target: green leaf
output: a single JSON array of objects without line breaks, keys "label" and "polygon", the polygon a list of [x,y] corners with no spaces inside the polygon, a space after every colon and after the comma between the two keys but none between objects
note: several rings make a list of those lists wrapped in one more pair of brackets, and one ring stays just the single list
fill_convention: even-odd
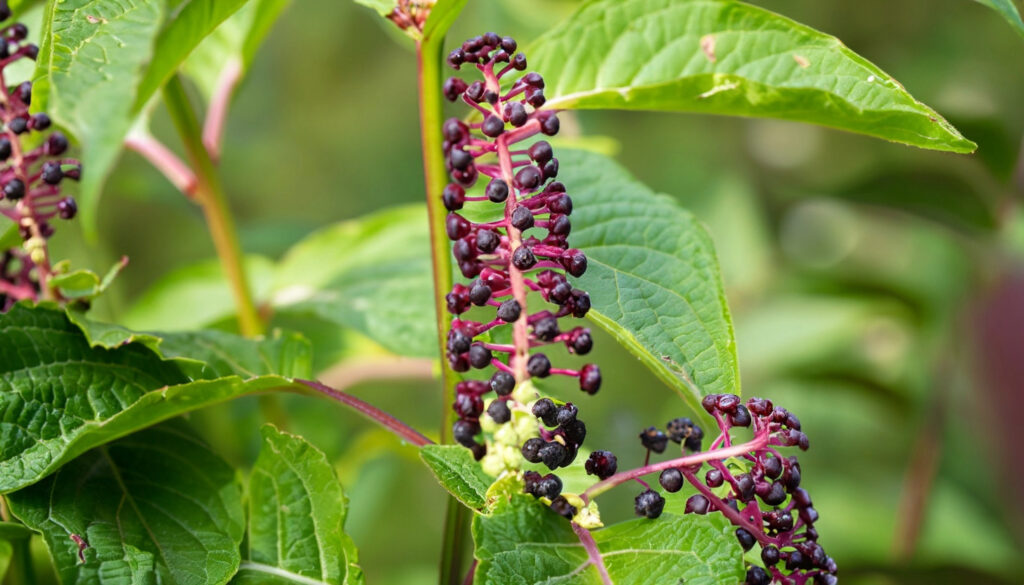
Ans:
[{"label": "green leaf", "polygon": [[312,358],[313,350],[311,344],[301,334],[276,331],[266,338],[251,339],[215,330],[161,334],[160,353],[167,358],[181,357],[203,362],[202,378],[213,379],[235,375],[248,379],[270,374],[287,378],[312,378]]},{"label": "green leaf", "polygon": [[560,109],[616,109],[690,112],[776,118],[819,124],[925,148],[963,153],[975,151],[975,146],[933,110],[913,98],[898,82],[834,38],[766,10],[731,0],[590,0],[564,22],[543,36],[528,54],[534,67],[547,78],[548,105]]},{"label": "green leaf", "polygon": [[192,381],[183,370],[185,364],[165,360],[146,344],[153,343],[151,336],[110,349],[91,345],[88,338],[61,310],[18,304],[0,318],[0,437],[0,494],[35,483],[85,451],[177,415],[246,394],[287,387],[292,383],[278,376],[264,376],[248,380],[235,376],[209,380]]},{"label": "green leaf", "polygon": [[[62,582],[106,584],[204,583],[225,584],[238,569],[244,526],[241,486],[235,471],[181,424],[166,424],[146,430],[84,454],[38,484],[9,496],[12,511],[29,526],[43,534]],[[82,552],[86,562],[79,561],[79,548],[70,536],[77,535],[89,545]]]},{"label": "green leaf", "polygon": [[117,2],[96,2],[92,0],[49,0],[44,13],[42,34],[33,90],[33,110],[47,112],[53,120],[74,135],[82,147],[82,162],[85,169],[78,197],[83,224],[87,232],[95,233],[95,218],[100,188],[116,160],[136,113],[133,107],[143,73],[143,67],[153,56],[153,44],[164,18],[164,2],[160,0],[125,0]]},{"label": "green leaf", "polygon": [[[214,258],[184,267],[163,276],[132,305],[120,321],[127,327],[136,330],[182,331],[203,328],[217,321],[232,317],[235,313],[235,305],[229,284],[225,278],[219,261]],[[273,264],[269,259],[258,256],[246,256],[245,261],[246,273],[255,298],[259,300],[266,298],[273,276]]]},{"label": "green leaf", "polygon": [[739,393],[739,372],[732,323],[711,238],[696,218],[665,195],[658,195],[639,182],[613,160],[598,154],[563,149],[559,151],[560,179],[566,183],[574,201],[572,244],[587,253],[589,268],[577,285],[591,295],[592,307],[588,317],[612,335],[666,383],[687,400],[695,412],[704,413],[699,404],[704,395],[714,393]]},{"label": "green leaf", "polygon": [[487,491],[493,481],[481,468],[479,463],[475,461],[468,449],[454,445],[428,445],[420,448],[420,457],[427,465],[443,487],[465,505],[473,509],[482,510],[487,503]]},{"label": "green leaf", "polygon": [[0,521],[0,539],[8,541],[26,539],[32,536],[32,532],[22,524],[11,522],[6,522]]},{"label": "green leaf", "polygon": [[82,269],[58,275],[52,278],[49,282],[50,286],[59,291],[64,298],[71,300],[91,300],[103,294],[128,262],[127,257],[124,257],[112,267],[102,279],[94,272]]},{"label": "green leaf", "polygon": [[13,555],[13,548],[11,543],[5,540],[0,540],[0,581],[3,580],[9,568]]},{"label": "green leaf", "polygon": [[974,0],[996,11],[1011,25],[1018,34],[1024,37],[1024,22],[1021,17],[1019,9],[1013,0]]},{"label": "green leaf", "polygon": [[250,516],[247,542],[248,547],[238,575],[231,582],[235,585],[284,585],[292,583],[330,585],[356,585],[364,582],[354,542],[343,530],[347,512],[347,500],[334,470],[326,455],[299,436],[281,432],[269,424],[262,428],[263,445],[251,476],[249,487]]},{"label": "green leaf", "polygon": [[313,315],[341,326],[357,330],[399,355],[432,357],[436,355],[431,273],[426,215],[421,205],[385,210],[357,220],[340,223],[317,232],[295,246],[287,253],[276,272],[272,302],[277,311],[298,315]]},{"label": "green leaf", "polygon": [[161,88],[205,37],[212,32],[223,22],[243,6],[248,0],[182,0],[169,16],[167,25],[160,33],[156,41],[152,60],[140,85],[135,105],[136,112],[140,111],[153,95]]},{"label": "green leaf", "polygon": [[248,71],[259,47],[282,12],[290,4],[292,0],[251,0],[214,30],[196,49],[184,63],[183,71],[194,80],[208,100],[215,92],[222,74],[231,62],[237,63],[241,68],[239,72],[240,78]]},{"label": "green leaf", "polygon": [[375,11],[382,16],[386,16],[391,13],[393,9],[397,6],[397,0],[353,0],[358,4],[365,6]]},{"label": "green leaf", "polygon": [[431,10],[431,12],[424,26],[423,35],[425,40],[435,39],[444,37],[467,3],[467,0],[438,0]]},{"label": "green leaf", "polygon": [[[657,520],[638,519],[618,524],[592,533],[610,577],[616,585],[734,585],[743,581],[745,573],[741,547],[721,518],[691,515],[683,517],[666,514]],[[554,583],[569,585],[601,585],[601,578],[567,522],[531,497],[516,495],[509,501],[501,502],[492,516],[479,515],[474,518],[473,529],[478,564],[474,584],[479,585]]]}]

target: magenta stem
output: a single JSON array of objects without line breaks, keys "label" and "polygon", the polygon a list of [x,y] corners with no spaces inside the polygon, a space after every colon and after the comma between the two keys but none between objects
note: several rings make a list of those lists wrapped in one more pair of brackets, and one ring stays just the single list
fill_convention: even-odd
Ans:
[{"label": "magenta stem", "polygon": [[434,442],[408,425],[389,414],[353,396],[315,381],[296,379],[295,382],[304,385],[348,406],[397,435],[401,438],[419,447],[433,444]]},{"label": "magenta stem", "polygon": [[219,161],[222,148],[222,141],[228,108],[235,89],[242,77],[243,67],[242,61],[236,58],[230,58],[226,63],[220,74],[210,102],[202,133],[202,141],[214,161]]},{"label": "magenta stem", "polygon": [[191,199],[194,195],[197,185],[197,179],[192,169],[171,151],[155,138],[149,135],[129,135],[124,142],[126,147],[140,154],[158,170],[181,192]]},{"label": "magenta stem", "polygon": [[597,569],[602,581],[603,585],[614,585],[608,572],[603,562],[603,558],[600,553],[599,549],[590,532],[575,522],[570,523],[574,531],[588,555],[589,563],[593,565]]}]

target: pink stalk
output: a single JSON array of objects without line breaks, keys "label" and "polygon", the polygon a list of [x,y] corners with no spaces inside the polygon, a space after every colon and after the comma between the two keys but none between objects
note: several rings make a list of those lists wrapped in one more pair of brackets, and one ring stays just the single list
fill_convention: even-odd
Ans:
[{"label": "pink stalk", "polygon": [[588,555],[589,563],[597,569],[602,581],[603,585],[614,585],[608,572],[603,562],[603,558],[590,532],[575,522],[571,522],[572,527]]},{"label": "pink stalk", "polygon": [[211,97],[207,115],[204,122],[202,140],[212,160],[216,162],[220,159],[223,135],[228,108],[235,89],[242,77],[243,71],[243,64],[238,58],[231,58],[227,62],[221,72],[214,92]]},{"label": "pink stalk", "polygon": [[129,135],[125,140],[125,146],[141,155],[163,174],[177,189],[189,198],[193,200],[197,184],[197,178],[191,169],[176,155],[155,138],[148,134]]},{"label": "pink stalk", "polygon": [[401,438],[418,447],[433,444],[434,442],[408,425],[389,414],[369,404],[346,393],[314,381],[298,379],[294,381],[299,383],[342,403],[384,427]]}]

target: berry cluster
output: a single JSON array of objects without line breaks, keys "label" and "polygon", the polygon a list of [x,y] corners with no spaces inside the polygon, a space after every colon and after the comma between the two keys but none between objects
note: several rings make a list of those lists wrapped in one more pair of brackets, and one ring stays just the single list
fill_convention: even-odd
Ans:
[{"label": "berry cluster", "polygon": [[396,6],[385,16],[402,30],[408,33],[422,33],[426,21],[436,1],[437,0],[397,0]]},{"label": "berry cluster", "polygon": [[[52,298],[57,294],[47,286],[51,273],[47,242],[54,230],[50,222],[53,218],[70,219],[77,214],[76,200],[61,194],[60,183],[65,178],[77,180],[81,177],[81,165],[77,160],[57,158],[68,149],[68,139],[59,132],[53,132],[44,139],[32,139],[39,145],[28,151],[22,144],[22,138],[48,129],[52,123],[45,113],[29,114],[33,85],[28,81],[10,88],[3,81],[4,68],[22,58],[35,59],[38,54],[38,47],[25,41],[29,30],[22,24],[16,23],[0,29],[0,120],[3,124],[0,141],[0,212],[15,223],[23,242],[21,246],[3,251],[0,257],[0,311],[4,311],[20,299]],[[0,22],[11,16],[6,2],[0,2]]]},{"label": "berry cluster", "polygon": [[[707,395],[701,404],[716,420],[721,432],[707,452],[701,452],[704,432],[688,418],[679,418],[668,422],[665,430],[649,427],[638,435],[648,454],[664,452],[669,441],[680,444],[683,452],[689,451],[693,454],[667,464],[645,465],[641,472],[661,471],[659,482],[665,492],[678,493],[687,482],[698,491],[686,500],[685,513],[702,514],[719,511],[737,527],[735,533],[745,552],[760,544],[763,566],[754,565],[749,568],[746,581],[747,585],[767,585],[771,583],[801,585],[812,582],[818,585],[836,584],[836,563],[817,542],[818,534],[814,526],[819,518],[809,495],[801,486],[801,468],[795,456],[784,457],[777,448],[789,447],[808,448],[808,439],[795,415],[765,399],[751,398],[744,404],[735,394]],[[644,484],[644,490],[635,497],[635,511],[638,516],[656,518],[662,514],[665,504],[664,496]],[[594,452],[587,464],[587,472],[605,480],[615,473],[615,456],[606,452]],[[734,446],[731,431],[735,428],[752,428],[755,437],[746,443]],[[702,478],[698,475],[705,462],[710,466]],[[639,480],[640,473],[631,473],[627,477]]]},{"label": "berry cluster", "polygon": [[[582,327],[563,328],[562,318],[584,316],[590,309],[590,295],[572,286],[568,277],[581,277],[587,269],[586,255],[568,245],[572,200],[557,177],[560,166],[550,144],[543,140],[516,146],[538,135],[552,136],[560,130],[557,113],[541,109],[545,102],[543,77],[529,72],[512,81],[505,77],[525,71],[527,62],[514,39],[489,33],[470,39],[449,54],[448,63],[457,70],[472,64],[484,77],[469,84],[456,76],[447,80],[442,90],[449,101],[461,100],[483,116],[477,124],[449,118],[443,126],[445,159],[452,181],[443,191],[442,202],[449,212],[445,225],[460,272],[472,282],[456,284],[446,298],[448,310],[455,316],[448,337],[446,355],[452,370],[494,369],[489,380],[468,380],[457,384],[455,409],[460,418],[453,428],[456,441],[474,450],[479,459],[490,453],[479,441],[485,393],[497,394],[486,409],[490,424],[504,425],[512,420],[512,430],[496,436],[499,450],[516,441],[515,449],[493,455],[502,458],[504,469],[519,469],[520,455],[530,462],[545,464],[551,471],[573,462],[587,432],[584,423],[577,419],[577,406],[540,399],[528,392],[514,393],[517,388],[533,388],[528,380],[556,375],[575,377],[581,390],[592,395],[601,387],[599,367],[590,363],[577,370],[554,367],[548,356],[535,349],[550,344],[563,344],[571,354],[586,355],[594,346],[589,330]],[[557,501],[562,486],[554,476],[527,476],[527,492]],[[471,221],[463,207],[474,202],[497,204],[493,221]],[[550,305],[531,313],[526,304],[531,291]],[[487,178],[482,193],[469,193],[482,175]],[[487,317],[482,320],[469,319],[470,311]]]}]

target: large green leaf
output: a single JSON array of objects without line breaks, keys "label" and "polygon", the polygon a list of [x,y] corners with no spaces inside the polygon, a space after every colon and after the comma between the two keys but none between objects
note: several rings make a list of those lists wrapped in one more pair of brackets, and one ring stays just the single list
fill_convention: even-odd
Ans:
[{"label": "large green leaf", "polygon": [[379,212],[361,219],[334,225],[315,233],[291,249],[283,259],[276,273],[272,302],[277,311],[300,315],[312,315],[361,332],[391,351],[401,355],[436,356],[436,336],[433,332],[434,312],[426,214],[421,206],[409,206]]},{"label": "large green leaf", "polygon": [[442,486],[466,506],[479,510],[487,504],[486,492],[494,479],[484,473],[479,463],[475,461],[469,450],[461,446],[453,445],[428,445],[420,448],[420,457],[426,463]]},{"label": "large green leaf", "polygon": [[1024,24],[1018,7],[1013,0],[974,0],[991,8],[999,13],[1014,29],[1019,35],[1024,36]]},{"label": "large green leaf", "polygon": [[246,380],[238,376],[192,381],[186,374],[186,364],[165,360],[143,341],[121,344],[114,349],[92,345],[80,328],[70,321],[64,312],[51,308],[17,305],[0,318],[0,494],[35,483],[85,451],[176,415],[250,393],[290,386],[289,380],[272,375]]},{"label": "large green leaf", "polygon": [[[683,517],[666,514],[657,520],[637,519],[595,531],[593,536],[612,581],[618,585],[735,585],[743,581],[745,573],[741,547],[720,518],[691,515]],[[565,520],[528,496],[517,495],[499,505],[491,516],[474,517],[473,528],[478,564],[474,584],[479,585],[557,583],[565,585],[600,585],[602,581],[596,567],[588,562],[588,555]]]},{"label": "large green leaf", "polygon": [[239,574],[231,581],[235,585],[284,585],[296,583],[310,585],[356,585],[364,582],[354,542],[343,530],[347,511],[347,500],[333,468],[325,454],[300,437],[279,431],[268,424],[262,429],[263,445],[250,479],[249,490],[250,513],[247,546]]},{"label": "large green leaf", "polygon": [[292,0],[251,0],[214,30],[196,49],[184,63],[183,69],[195,82],[208,99],[212,96],[226,67],[234,61],[240,69],[237,74],[242,77],[248,70],[259,48],[273,24]]},{"label": "large green leaf", "polygon": [[35,76],[32,105],[35,110],[47,112],[55,121],[73,134],[83,148],[82,161],[85,168],[79,196],[83,224],[88,232],[94,231],[99,192],[121,149],[122,142],[135,118],[135,103],[143,73],[143,67],[153,55],[153,44],[164,18],[164,0],[124,0],[116,2],[97,2],[93,0],[48,0],[43,19],[43,31]]},{"label": "large green leaf", "polygon": [[711,238],[696,218],[665,195],[658,195],[632,177],[628,172],[608,157],[581,151],[559,150],[560,180],[565,182],[574,201],[572,245],[584,250],[589,260],[588,272],[579,280],[579,287],[589,292],[594,306],[588,316],[639,358],[651,370],[685,398],[696,412],[703,413],[698,403],[706,393],[739,392],[739,372],[732,323]]},{"label": "large green leaf", "polygon": [[[244,526],[241,485],[234,470],[180,424],[166,424],[146,430],[84,454],[38,484],[10,495],[11,510],[30,527],[42,533],[50,550],[62,582],[100,585],[174,583],[225,584],[238,569]],[[84,563],[79,560],[79,547],[70,536],[74,535],[85,540]]]},{"label": "large green leaf", "polygon": [[437,0],[436,4],[432,7],[431,12],[424,26],[423,34],[425,41],[429,41],[439,39],[444,37],[467,3],[467,0]]},{"label": "large green leaf", "polygon": [[565,109],[619,109],[675,111],[778,118],[819,124],[925,148],[967,153],[977,148],[933,110],[913,98],[897,81],[832,37],[761,8],[729,0],[590,0],[562,24],[541,37],[529,54],[535,68],[547,78],[550,107]]},{"label": "large green leaf", "polygon": [[386,16],[391,13],[393,9],[397,6],[397,0],[353,0],[358,4],[365,6],[375,11],[382,16]]},{"label": "large green leaf", "polygon": [[182,0],[174,9],[167,19],[167,25],[160,33],[156,41],[152,60],[140,85],[136,101],[136,111],[140,110],[149,100],[168,80],[204,38],[244,5],[249,0]]}]

